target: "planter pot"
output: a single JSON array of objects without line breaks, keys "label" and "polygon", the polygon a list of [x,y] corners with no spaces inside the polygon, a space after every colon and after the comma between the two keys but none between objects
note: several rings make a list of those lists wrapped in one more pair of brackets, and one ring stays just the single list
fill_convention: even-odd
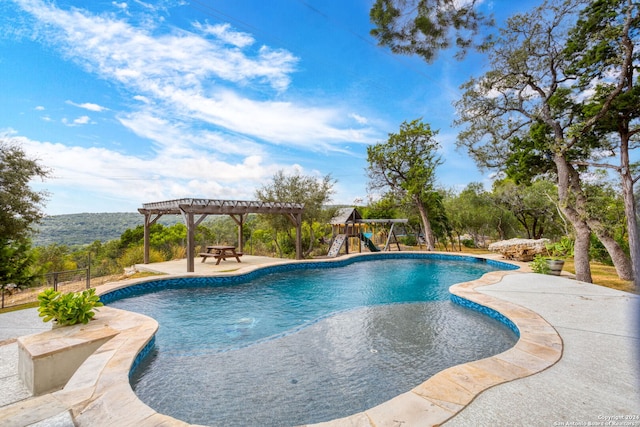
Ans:
[{"label": "planter pot", "polygon": [[546,262],[550,269],[550,273],[548,274],[560,276],[565,261],[563,260],[547,259]]}]

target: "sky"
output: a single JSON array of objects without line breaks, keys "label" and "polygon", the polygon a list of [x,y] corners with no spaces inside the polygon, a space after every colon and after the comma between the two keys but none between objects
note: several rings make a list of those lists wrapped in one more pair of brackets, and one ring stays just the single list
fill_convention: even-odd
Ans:
[{"label": "sky", "polygon": [[[444,164],[437,169],[437,186],[460,190],[472,181],[491,185],[491,171],[480,171],[466,153],[456,150],[455,110],[452,104],[461,95],[460,84],[488,70],[485,57],[471,53],[462,62],[453,58],[453,52],[443,52],[432,65],[419,58],[391,54],[370,35],[369,10],[374,0],[158,0],[86,1],[0,0],[0,136],[18,143],[28,155],[52,170],[50,179],[32,182],[33,188],[50,193],[43,211],[48,215],[90,212],[134,212],[145,203],[185,198],[255,200],[255,190],[270,183],[276,172],[335,178],[333,204],[365,204],[377,195],[368,193],[366,146],[387,141],[389,133],[397,133],[402,122],[421,119],[436,131]],[[500,22],[508,15],[528,10],[533,1],[485,0],[480,6]]]}]

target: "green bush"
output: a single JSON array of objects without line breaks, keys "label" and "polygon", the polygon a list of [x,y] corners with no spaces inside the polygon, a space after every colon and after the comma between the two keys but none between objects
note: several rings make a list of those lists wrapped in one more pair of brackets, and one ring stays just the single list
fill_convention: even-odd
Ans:
[{"label": "green bush", "polygon": [[60,326],[69,325],[73,325],[79,323],[87,324],[95,315],[94,308],[103,306],[103,303],[99,301],[99,296],[95,295],[95,288],[76,293],[72,292],[65,294],[50,288],[42,292],[38,296],[39,306],[38,311],[44,322],[55,320]]},{"label": "green bush", "polygon": [[401,243],[407,246],[417,246],[418,243],[415,235],[407,235],[403,236],[399,239]]},{"label": "green bush", "polygon": [[532,271],[536,273],[543,274],[548,274],[552,271],[548,264],[545,257],[541,255],[536,255],[534,259],[530,264]]},{"label": "green bush", "polygon": [[476,246],[474,240],[470,239],[463,239],[462,241],[462,245],[468,248],[476,248]]}]

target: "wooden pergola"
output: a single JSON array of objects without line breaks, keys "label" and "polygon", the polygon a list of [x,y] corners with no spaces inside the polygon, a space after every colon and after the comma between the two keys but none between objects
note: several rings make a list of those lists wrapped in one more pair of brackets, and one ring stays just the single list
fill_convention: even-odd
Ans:
[{"label": "wooden pergola", "polygon": [[168,201],[145,203],[138,211],[144,215],[144,263],[149,264],[149,244],[150,228],[162,215],[181,215],[187,227],[187,272],[194,272],[195,238],[195,228],[209,215],[228,215],[238,224],[238,247],[242,252],[243,244],[243,226],[248,214],[254,213],[259,214],[281,214],[287,217],[296,227],[296,259],[302,259],[301,227],[304,204],[284,202],[272,202],[202,199],[178,199]]}]

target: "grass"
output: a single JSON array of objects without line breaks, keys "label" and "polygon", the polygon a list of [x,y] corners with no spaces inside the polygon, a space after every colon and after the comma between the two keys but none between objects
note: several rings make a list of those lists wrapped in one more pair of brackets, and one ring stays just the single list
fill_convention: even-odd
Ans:
[{"label": "grass", "polygon": [[[595,262],[590,262],[593,283],[599,285],[619,290],[637,294],[640,293],[634,286],[632,281],[628,281],[620,279],[618,277],[615,267]],[[565,260],[564,270],[569,272],[575,274],[575,270],[574,263],[572,259]]]},{"label": "grass", "polygon": [[[592,261],[590,262],[592,278],[594,284],[607,287],[614,289],[637,294],[640,294],[640,290],[636,289],[632,281],[628,281],[620,279],[618,277],[615,267]],[[475,248],[469,248],[462,246],[462,253],[477,254],[485,254],[492,253],[485,249]],[[575,268],[573,259],[567,259],[562,270],[574,274],[575,274]]]},{"label": "grass", "polygon": [[38,307],[40,302],[37,301],[24,304],[8,307],[7,307],[0,309],[0,313],[4,313],[16,311],[24,309],[33,308]]}]

